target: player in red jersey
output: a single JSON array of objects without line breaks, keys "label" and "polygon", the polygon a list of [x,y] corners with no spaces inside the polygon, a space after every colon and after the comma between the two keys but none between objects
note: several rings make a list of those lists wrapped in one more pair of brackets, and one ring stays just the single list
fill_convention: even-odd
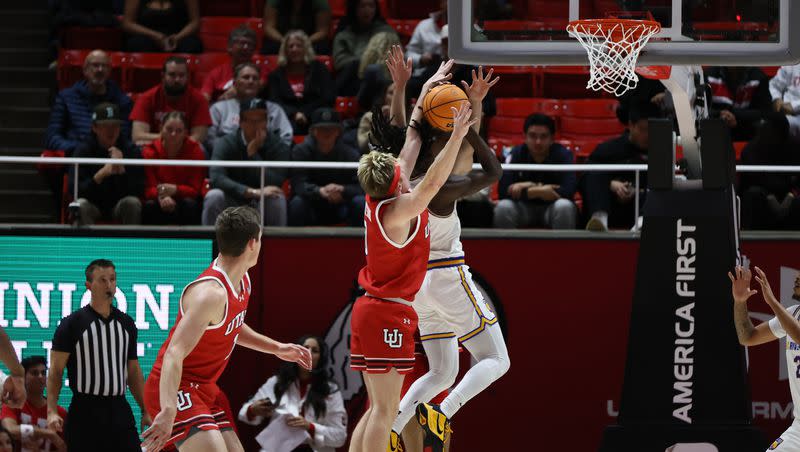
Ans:
[{"label": "player in red jersey", "polygon": [[[415,127],[422,119],[422,101],[431,87],[448,79],[453,60],[442,64],[436,74],[424,84],[411,117],[411,123],[404,133],[396,126],[390,126],[380,113],[374,114],[371,140],[377,149],[359,159],[358,179],[367,196],[365,219],[366,265],[359,274],[359,284],[368,292],[354,303],[351,321],[351,368],[362,371],[371,404],[355,428],[349,451],[377,452],[385,449],[393,420],[397,412],[404,374],[412,370],[414,363],[414,333],[418,319],[411,305],[426,273],[429,248],[427,205],[446,181],[452,169],[463,138],[475,120],[470,120],[471,108],[466,104],[454,112],[453,129],[450,139],[415,189],[410,191],[409,176],[415,165],[422,143],[421,136]],[[396,46],[390,53],[387,64],[394,78],[411,76],[411,59],[404,60],[400,49]],[[403,102],[404,94],[397,92],[393,101]],[[399,149],[398,158],[392,156]]]},{"label": "player in red jersey", "polygon": [[180,311],[166,341],[162,346],[145,386],[145,404],[149,413],[154,417],[151,427],[143,433],[146,451],[158,451],[166,445],[175,444],[180,451],[244,451],[233,429],[232,421],[216,401],[219,390],[216,381],[224,369],[237,342],[246,347],[266,353],[271,353],[284,360],[298,363],[305,368],[311,368],[310,351],[300,345],[279,343],[254,331],[244,323],[251,287],[247,270],[257,263],[261,245],[261,222],[258,214],[254,209],[245,206],[225,209],[217,218],[215,227],[219,256],[207,270],[185,288],[180,300]]}]

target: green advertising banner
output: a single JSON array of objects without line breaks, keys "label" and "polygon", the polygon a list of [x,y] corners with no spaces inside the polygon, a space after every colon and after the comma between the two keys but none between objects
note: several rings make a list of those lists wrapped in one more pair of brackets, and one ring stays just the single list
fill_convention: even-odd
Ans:
[{"label": "green advertising banner", "polygon": [[[177,314],[179,298],[183,288],[207,267],[212,257],[212,239],[158,238],[64,237],[18,236],[0,236],[0,324],[9,335],[20,357],[43,355],[49,357],[53,334],[61,319],[90,302],[90,293],[86,290],[84,269],[92,260],[100,258],[112,260],[116,267],[117,279],[116,306],[133,318],[138,329],[138,352],[141,368],[147,376]],[[59,404],[68,409],[72,394],[66,383],[60,395]],[[139,411],[129,391],[127,396],[139,424]]]}]

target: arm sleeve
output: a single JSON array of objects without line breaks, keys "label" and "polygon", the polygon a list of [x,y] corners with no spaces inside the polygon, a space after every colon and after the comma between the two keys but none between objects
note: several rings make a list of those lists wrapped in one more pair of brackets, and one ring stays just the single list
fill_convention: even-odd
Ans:
[{"label": "arm sleeve", "polygon": [[212,122],[207,134],[207,142],[212,142],[221,135],[220,133],[222,121],[223,119],[221,110],[219,107],[219,103],[214,103],[210,108],[210,115]]},{"label": "arm sleeve", "polygon": [[4,404],[0,412],[0,419],[12,419],[18,423],[20,423],[20,410],[16,409],[12,409],[12,408]]},{"label": "arm sleeve", "polygon": [[774,77],[769,81],[769,90],[773,101],[783,99],[783,95],[789,84],[791,77],[790,69],[785,66],[780,68]]},{"label": "arm sleeve", "polygon": [[56,98],[52,108],[48,125],[46,132],[46,148],[53,150],[64,150],[68,156],[72,154],[78,144],[76,141],[67,139],[64,135],[67,128],[66,121],[67,123],[68,112],[65,99],[60,92]]},{"label": "arm sleeve", "polygon": [[[157,187],[158,183],[157,176],[157,167],[153,166],[145,166],[143,170],[145,178],[143,195],[146,200],[154,200],[158,198]],[[142,150],[142,159],[154,159],[155,157],[149,146]]]},{"label": "arm sleeve", "polygon": [[61,352],[72,353],[75,340],[74,340],[71,327],[72,318],[68,317],[61,320],[61,321],[54,333],[52,343],[52,350]]},{"label": "arm sleeve", "polygon": [[238,415],[239,420],[251,425],[260,425],[265,419],[261,416],[257,416],[251,419],[247,417],[247,410],[254,402],[265,398],[271,400],[275,405],[274,387],[278,377],[273,376],[267,380],[249,400],[242,405]]},{"label": "arm sleeve", "polygon": [[312,76],[309,81],[318,88],[318,95],[310,97],[302,106],[303,113],[309,118],[316,109],[323,107],[333,107],[336,97],[335,88],[335,84],[328,70],[320,63],[315,63],[312,67]]},{"label": "arm sleeve", "polygon": [[327,397],[326,401],[326,414],[323,418],[314,423],[314,433],[312,439],[312,445],[315,449],[324,447],[331,448],[337,448],[343,446],[346,440],[347,432],[347,413],[344,407],[342,396],[340,390]]},{"label": "arm sleeve", "polygon": [[140,95],[134,104],[130,114],[130,120],[143,122],[151,125],[152,96]]}]

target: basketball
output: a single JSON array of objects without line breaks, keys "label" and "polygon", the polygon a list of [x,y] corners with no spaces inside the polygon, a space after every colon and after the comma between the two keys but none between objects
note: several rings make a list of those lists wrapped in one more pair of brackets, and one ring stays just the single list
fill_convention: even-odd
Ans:
[{"label": "basketball", "polygon": [[462,89],[452,84],[444,84],[432,88],[425,97],[423,101],[423,112],[426,119],[432,126],[446,132],[452,131],[453,127],[453,112],[451,108],[459,109],[464,103],[468,102],[467,96]]}]

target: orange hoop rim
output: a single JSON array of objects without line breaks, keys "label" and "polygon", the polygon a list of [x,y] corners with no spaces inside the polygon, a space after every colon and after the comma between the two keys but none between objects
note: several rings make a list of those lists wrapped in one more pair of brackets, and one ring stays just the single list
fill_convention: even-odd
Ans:
[{"label": "orange hoop rim", "polygon": [[661,26],[659,22],[651,20],[622,19],[612,18],[606,19],[583,19],[570,21],[567,26],[567,30],[578,34],[595,36],[578,30],[580,26],[587,28],[595,27],[603,32],[603,34],[608,40],[621,39],[621,33],[613,28],[620,25],[624,27],[637,27],[641,26],[642,30],[637,33],[637,37],[645,33],[645,28],[650,35],[661,32]]}]

